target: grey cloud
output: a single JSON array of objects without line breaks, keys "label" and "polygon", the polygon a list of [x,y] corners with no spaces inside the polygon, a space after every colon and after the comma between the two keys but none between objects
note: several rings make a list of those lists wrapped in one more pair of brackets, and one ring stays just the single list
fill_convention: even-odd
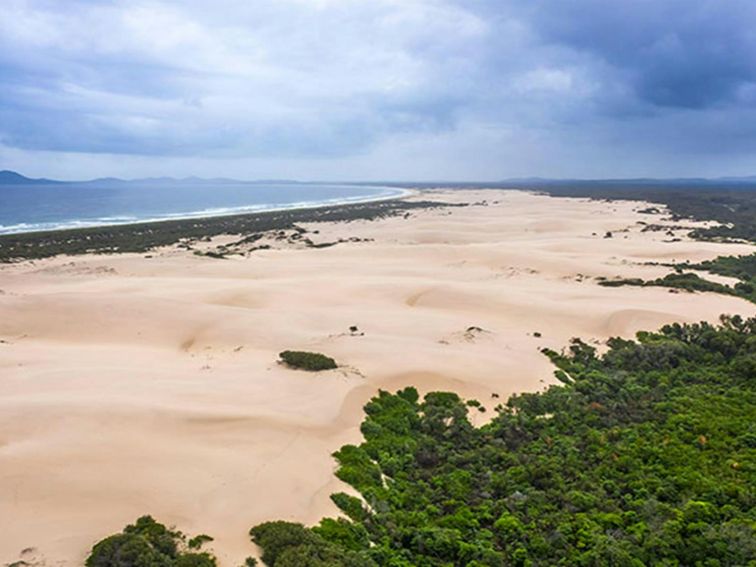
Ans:
[{"label": "grey cloud", "polygon": [[[435,159],[443,172],[455,168],[454,156],[479,156],[486,168],[475,169],[474,160],[459,158],[460,178],[500,167],[501,174],[543,174],[521,168],[544,168],[546,151],[554,171],[574,172],[576,160],[586,163],[613,146],[635,170],[648,162],[649,152],[666,154],[681,169],[694,157],[726,148],[734,155],[745,155],[756,146],[756,131],[748,126],[756,99],[756,6],[751,0],[660,0],[547,2],[543,0],[374,0],[370,2],[283,0],[238,0],[132,3],[83,1],[61,3],[9,0],[0,28],[0,144],[26,151],[209,159],[310,160],[348,160],[360,169],[371,156],[386,160],[391,145],[412,138],[414,147],[440,152],[423,160],[423,172],[431,171]],[[411,175],[413,165],[410,161],[402,167]]]},{"label": "grey cloud", "polygon": [[524,10],[536,31],[544,40],[586,52],[620,70],[639,98],[653,105],[698,109],[734,100],[739,88],[756,80],[756,36],[752,33],[756,18],[756,4],[749,0],[735,0],[725,3],[715,0],[641,0],[630,2],[608,2],[600,0],[574,0],[555,7],[553,3],[539,1]]}]

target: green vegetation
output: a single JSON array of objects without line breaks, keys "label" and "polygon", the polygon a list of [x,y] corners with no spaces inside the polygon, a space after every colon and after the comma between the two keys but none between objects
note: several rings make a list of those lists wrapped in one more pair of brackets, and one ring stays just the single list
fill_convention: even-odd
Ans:
[{"label": "green vegetation", "polygon": [[636,286],[642,286],[647,285],[647,282],[639,278],[622,278],[618,279],[610,280],[604,279],[600,279],[598,282],[599,285],[606,287]]},{"label": "green vegetation", "polygon": [[[719,257],[713,260],[695,264],[681,264],[672,266],[678,271],[666,275],[662,278],[647,281],[637,278],[606,280],[599,280],[598,284],[606,287],[633,286],[657,286],[681,289],[688,291],[708,291],[741,297],[752,302],[756,303],[756,254],[742,256]],[[685,268],[706,271],[720,275],[737,278],[741,281],[732,286],[710,281],[692,272],[683,272]]]},{"label": "green vegetation", "polygon": [[[263,549],[262,561],[269,567],[368,567],[376,565],[357,552],[348,550],[350,542],[347,538],[343,538],[338,528],[329,529],[328,526],[332,524],[343,526],[345,531],[350,529],[359,530],[359,526],[342,520],[329,520],[324,520],[318,528],[309,529],[299,524],[280,521],[266,522],[251,529],[250,534],[253,541]],[[335,540],[343,540],[338,543],[333,543],[321,536],[319,532],[325,532],[327,536]],[[363,544],[368,543],[366,536]]]},{"label": "green vegetation", "polygon": [[710,291],[724,294],[735,295],[741,295],[738,289],[719,283],[704,279],[694,273],[689,273],[682,272],[668,274],[662,278],[659,278],[648,283],[648,285],[676,288],[691,291]]},{"label": "green vegetation", "polygon": [[[756,243],[756,188],[752,185],[735,185],[722,182],[720,186],[685,183],[681,185],[657,185],[645,183],[585,181],[543,182],[522,183],[521,186],[539,189],[555,196],[587,197],[595,199],[647,201],[666,205],[674,220],[682,219],[711,220],[718,222],[718,226],[692,230],[691,237],[707,240],[744,240]],[[648,208],[640,211],[652,215],[654,208]]]},{"label": "green vegetation", "polygon": [[292,368],[310,371],[318,371],[334,369],[339,367],[334,359],[320,353],[301,351],[291,351],[287,350],[279,354],[281,360],[287,365]]},{"label": "green vegetation", "polygon": [[660,278],[646,281],[639,278],[633,278],[599,281],[599,285],[606,287],[635,286],[654,286],[674,288],[689,291],[709,291],[732,295],[736,295],[735,290],[731,287],[704,279],[694,273],[672,273]]},{"label": "green vegetation", "polygon": [[213,540],[208,536],[202,535],[190,540],[189,545],[185,546],[185,536],[178,531],[174,531],[159,523],[149,516],[143,516],[133,524],[126,527],[122,533],[110,536],[95,544],[86,562],[86,567],[216,567],[216,560],[212,555],[206,552],[187,551],[186,548],[199,549],[203,543]]},{"label": "green vegetation", "polygon": [[737,278],[741,281],[736,283],[733,288],[735,294],[750,300],[756,303],[756,253],[749,255],[739,256],[719,257],[713,260],[690,266],[692,268],[707,271],[711,273],[729,277]]},{"label": "green vegetation", "polygon": [[188,549],[199,549],[206,543],[214,541],[214,538],[208,535],[204,534],[200,534],[188,540]]},{"label": "green vegetation", "polygon": [[[454,204],[426,201],[407,201],[398,199],[377,202],[357,203],[315,208],[264,212],[249,214],[86,228],[29,233],[0,235],[0,263],[22,260],[46,258],[61,254],[76,255],[90,253],[143,253],[159,247],[183,243],[186,248],[195,240],[207,241],[212,237],[225,234],[237,234],[241,236],[239,243],[253,242],[269,231],[298,230],[297,223],[320,222],[347,222],[355,220],[369,220],[404,214],[407,210],[460,206]],[[218,253],[217,257],[206,252],[204,255],[218,258],[226,255]]]},{"label": "green vegetation", "polygon": [[756,253],[742,256],[719,257],[710,261],[706,261],[692,267],[708,271],[720,275],[737,278],[743,281],[751,281],[756,280]]},{"label": "green vegetation", "polygon": [[654,333],[638,333],[638,341],[611,339],[605,355],[575,338],[566,352],[543,351],[557,366],[561,384],[541,393],[513,396],[486,427],[475,428],[468,418],[469,407],[456,394],[435,392],[420,400],[415,388],[377,395],[365,406],[366,418],[362,425],[363,444],[343,446],[335,455],[339,465],[336,475],[360,492],[362,499],[340,493],[332,497],[348,519],[325,519],[313,529],[285,522],[270,522],[251,529],[252,539],[262,547],[268,567],[311,566],[433,566],[570,565],[601,566],[754,565],[756,558],[756,321],[723,317],[721,325],[669,325]]}]

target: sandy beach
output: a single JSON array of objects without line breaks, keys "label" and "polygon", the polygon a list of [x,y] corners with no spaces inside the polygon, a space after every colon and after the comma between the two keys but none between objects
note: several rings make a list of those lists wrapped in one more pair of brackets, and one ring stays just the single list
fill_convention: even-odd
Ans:
[{"label": "sandy beach", "polygon": [[[642,231],[646,223],[661,223],[664,216],[639,213],[649,204],[549,197],[520,191],[437,190],[407,198],[462,203],[470,206],[419,210],[386,219],[305,225],[316,242],[346,241],[327,248],[303,247],[289,240],[269,239],[270,248],[219,260],[173,246],[152,253],[65,257],[0,265],[0,534],[0,565],[16,561],[69,567],[81,565],[93,543],[146,513],[189,534],[209,533],[222,567],[235,567],[255,551],[246,534],[251,526],[264,520],[283,519],[311,523],[336,511],[328,495],[345,488],[333,475],[332,451],[358,439],[363,404],[378,390],[414,385],[422,391],[445,389],[479,399],[489,411],[513,392],[537,391],[553,383],[552,367],[539,348],[561,349],[575,335],[599,345],[611,336],[632,337],[638,329],[652,329],[669,322],[715,321],[722,313],[753,315],[753,305],[732,296],[674,293],[662,287],[599,287],[597,277],[660,277],[670,269],[648,263],[711,259],[720,255],[752,253],[752,246],[691,241],[684,232]],[[284,349],[315,350],[332,356],[343,366],[317,375],[288,369],[275,362]],[[206,247],[235,240],[221,235]]]}]

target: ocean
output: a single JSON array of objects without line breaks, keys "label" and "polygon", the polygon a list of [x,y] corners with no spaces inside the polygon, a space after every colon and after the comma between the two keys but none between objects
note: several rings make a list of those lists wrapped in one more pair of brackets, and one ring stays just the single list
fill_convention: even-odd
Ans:
[{"label": "ocean", "polygon": [[65,183],[45,185],[0,185],[0,234],[4,234],[188,218],[214,216],[365,201],[403,195],[405,191],[397,188],[353,185],[327,184],[270,183],[166,181],[159,180],[154,182],[109,182]]}]

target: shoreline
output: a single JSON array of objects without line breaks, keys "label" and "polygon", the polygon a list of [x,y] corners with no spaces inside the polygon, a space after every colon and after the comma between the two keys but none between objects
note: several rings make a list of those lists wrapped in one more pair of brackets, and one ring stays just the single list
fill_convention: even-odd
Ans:
[{"label": "shoreline", "polygon": [[[138,225],[176,221],[184,221],[275,212],[300,210],[376,202],[387,200],[402,199],[414,195],[418,190],[400,187],[380,186],[373,189],[381,189],[394,192],[389,195],[382,195],[332,199],[321,201],[301,201],[286,205],[282,204],[270,206],[264,204],[236,207],[226,211],[207,209],[201,211],[181,213],[172,213],[162,217],[123,220],[123,222],[107,222],[116,220],[120,217],[101,217],[102,223],[96,220],[91,223],[84,221],[68,221],[69,227],[64,223],[54,227],[38,229],[4,232],[0,231],[0,238],[7,236],[33,235],[43,233],[56,233],[56,232]],[[11,226],[19,226],[27,223],[18,223]]]},{"label": "shoreline", "polygon": [[144,222],[140,222],[0,235],[0,264],[47,258],[59,255],[142,253],[164,246],[174,245],[185,239],[200,239],[231,234],[252,234],[291,228],[295,223],[322,222],[347,222],[357,220],[371,220],[404,213],[411,210],[449,206],[453,205],[429,201],[416,201],[408,199],[423,194],[420,190],[405,189],[402,196],[386,196],[339,204],[328,203],[306,207],[284,208],[253,212]]}]

